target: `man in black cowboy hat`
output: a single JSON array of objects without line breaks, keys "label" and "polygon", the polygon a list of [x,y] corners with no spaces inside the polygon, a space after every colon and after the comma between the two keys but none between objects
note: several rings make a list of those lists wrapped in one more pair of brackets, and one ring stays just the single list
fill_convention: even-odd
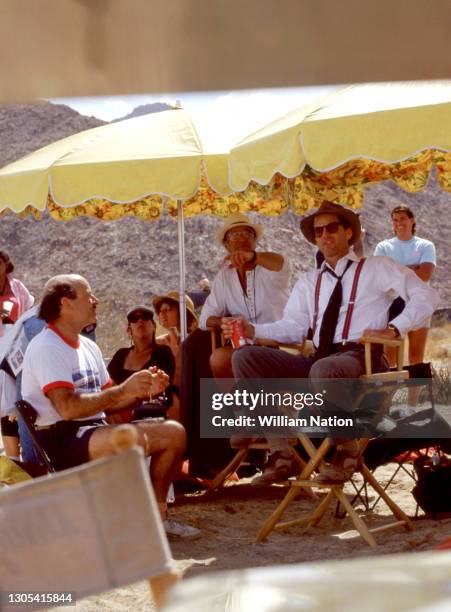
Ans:
[{"label": "man in black cowboy hat", "polygon": [[[359,218],[353,211],[325,200],[318,210],[301,221],[301,230],[305,238],[323,253],[325,260],[319,269],[304,273],[296,284],[286,305],[282,319],[273,323],[254,325],[243,319],[245,337],[272,338],[281,342],[303,342],[311,328],[315,352],[312,358],[260,347],[244,347],[234,353],[232,361],[235,378],[309,378],[314,379],[357,378],[364,373],[364,350],[358,339],[365,335],[391,339],[406,335],[407,331],[419,327],[424,319],[431,316],[438,303],[437,293],[416,277],[413,272],[386,257],[371,257],[361,260],[349,249],[359,238],[361,229]],[[350,477],[357,466],[358,457],[356,440],[347,440],[339,446],[330,466],[321,476],[322,481],[343,482]],[[287,442],[273,439],[275,451],[261,480],[268,481],[286,478],[291,469],[290,453]],[[400,294],[406,301],[406,309],[388,325],[388,311],[394,295]],[[373,371],[384,371],[387,367],[383,354],[380,350],[373,357]],[[226,338],[231,336],[230,325],[224,319],[222,327]]]}]

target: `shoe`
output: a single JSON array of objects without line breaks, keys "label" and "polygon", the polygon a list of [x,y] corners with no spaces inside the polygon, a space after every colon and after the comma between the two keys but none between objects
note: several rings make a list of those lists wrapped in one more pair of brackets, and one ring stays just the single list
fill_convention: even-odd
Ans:
[{"label": "shoe", "polygon": [[415,407],[408,405],[403,405],[399,407],[394,409],[390,412],[390,416],[397,420],[405,419],[406,418],[413,415],[416,411],[416,407]]},{"label": "shoe", "polygon": [[248,450],[247,460],[246,458],[247,463],[253,466],[257,466],[264,467],[268,462],[268,450],[260,449],[252,449],[252,448]]},{"label": "shoe", "polygon": [[236,449],[247,448],[250,444],[258,442],[265,442],[265,438],[255,436],[253,437],[245,437],[238,435],[233,435],[230,439],[230,444],[231,448]]},{"label": "shoe", "polygon": [[354,450],[345,449],[340,446],[338,446],[330,464],[327,464],[317,476],[312,480],[319,484],[342,484],[350,479],[354,473],[358,470],[362,463],[362,458],[360,452],[358,451],[358,447]]},{"label": "shoe", "polygon": [[163,526],[167,536],[169,539],[178,540],[195,540],[201,538],[201,531],[196,528],[181,522],[170,519],[164,519],[163,522]]},{"label": "shoe", "polygon": [[269,461],[264,470],[263,474],[253,479],[251,484],[254,486],[260,486],[286,480],[290,477],[299,475],[300,471],[300,467],[299,464],[293,456],[287,456],[278,451],[271,454]]}]

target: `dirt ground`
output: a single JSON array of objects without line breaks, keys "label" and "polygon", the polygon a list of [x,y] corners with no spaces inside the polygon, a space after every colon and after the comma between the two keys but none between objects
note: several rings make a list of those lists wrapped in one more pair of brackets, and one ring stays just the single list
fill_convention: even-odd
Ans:
[{"label": "dirt ground", "polygon": [[[252,486],[247,478],[216,492],[186,495],[179,497],[171,513],[173,517],[202,529],[202,538],[193,542],[171,542],[171,547],[178,569],[184,572],[184,580],[202,573],[271,565],[301,563],[322,560],[340,559],[431,550],[451,535],[451,519],[436,521],[426,518],[421,511],[413,520],[415,529],[411,533],[400,527],[376,534],[377,548],[370,548],[355,531],[349,518],[335,518],[332,511],[327,514],[319,526],[306,531],[299,527],[292,527],[283,531],[272,532],[267,540],[257,544],[254,539],[260,527],[282,498],[287,488],[281,485],[261,488]],[[154,609],[146,582],[139,582],[131,586],[88,598],[77,604],[76,611],[91,612],[110,610],[124,610],[144,611]],[[415,517],[416,503],[411,493],[414,483],[408,475],[401,471],[390,485],[389,494],[409,516]],[[370,528],[381,526],[391,521],[390,513],[383,502],[379,501],[373,513],[366,514],[362,506],[361,515],[365,517]],[[304,496],[292,503],[284,516],[287,520],[297,518],[317,504]],[[377,469],[376,476],[380,482],[385,482],[394,470],[392,463]],[[346,485],[346,491],[352,494],[351,485]],[[371,501],[376,500],[375,495],[370,491]]]}]

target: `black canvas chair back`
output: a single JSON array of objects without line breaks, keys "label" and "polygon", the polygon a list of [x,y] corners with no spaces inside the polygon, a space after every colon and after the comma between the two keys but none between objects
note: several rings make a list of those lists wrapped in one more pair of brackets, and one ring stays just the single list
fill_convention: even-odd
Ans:
[{"label": "black canvas chair back", "polygon": [[[379,432],[385,434],[372,438],[365,450],[364,459],[369,469],[373,472],[379,466],[389,463],[393,463],[393,469],[389,479],[382,485],[385,491],[394,482],[400,470],[412,479],[412,484],[416,483],[417,477],[411,461],[411,452],[426,452],[427,457],[427,450],[433,448],[451,454],[451,425],[436,411],[433,390],[433,375],[431,363],[420,363],[403,367],[409,374],[409,378],[402,386],[422,386],[429,400],[430,407],[418,408],[412,415],[390,419],[393,427],[387,432]],[[367,510],[374,510],[381,497],[378,497],[370,504],[363,487],[356,488],[356,494],[351,503],[359,498]]]},{"label": "black canvas chair back", "polygon": [[25,426],[32,439],[40,459],[40,464],[45,468],[48,473],[53,473],[56,471],[48,455],[40,442],[39,436],[35,426],[37,414],[33,406],[24,400],[20,400],[14,404],[17,412],[22,419]]}]

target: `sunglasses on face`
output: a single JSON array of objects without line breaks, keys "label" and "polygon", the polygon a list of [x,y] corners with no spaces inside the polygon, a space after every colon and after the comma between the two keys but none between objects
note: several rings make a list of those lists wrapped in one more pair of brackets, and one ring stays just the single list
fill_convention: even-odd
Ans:
[{"label": "sunglasses on face", "polygon": [[132,314],[128,316],[128,322],[131,323],[137,323],[139,320],[147,322],[148,321],[153,321],[153,317],[151,313],[143,312],[141,313],[132,313]]},{"label": "sunglasses on face", "polygon": [[325,229],[327,233],[332,234],[337,233],[337,232],[342,224],[341,222],[331,222],[323,226],[316,226],[312,229],[314,229],[314,234],[317,238],[322,236]]}]

